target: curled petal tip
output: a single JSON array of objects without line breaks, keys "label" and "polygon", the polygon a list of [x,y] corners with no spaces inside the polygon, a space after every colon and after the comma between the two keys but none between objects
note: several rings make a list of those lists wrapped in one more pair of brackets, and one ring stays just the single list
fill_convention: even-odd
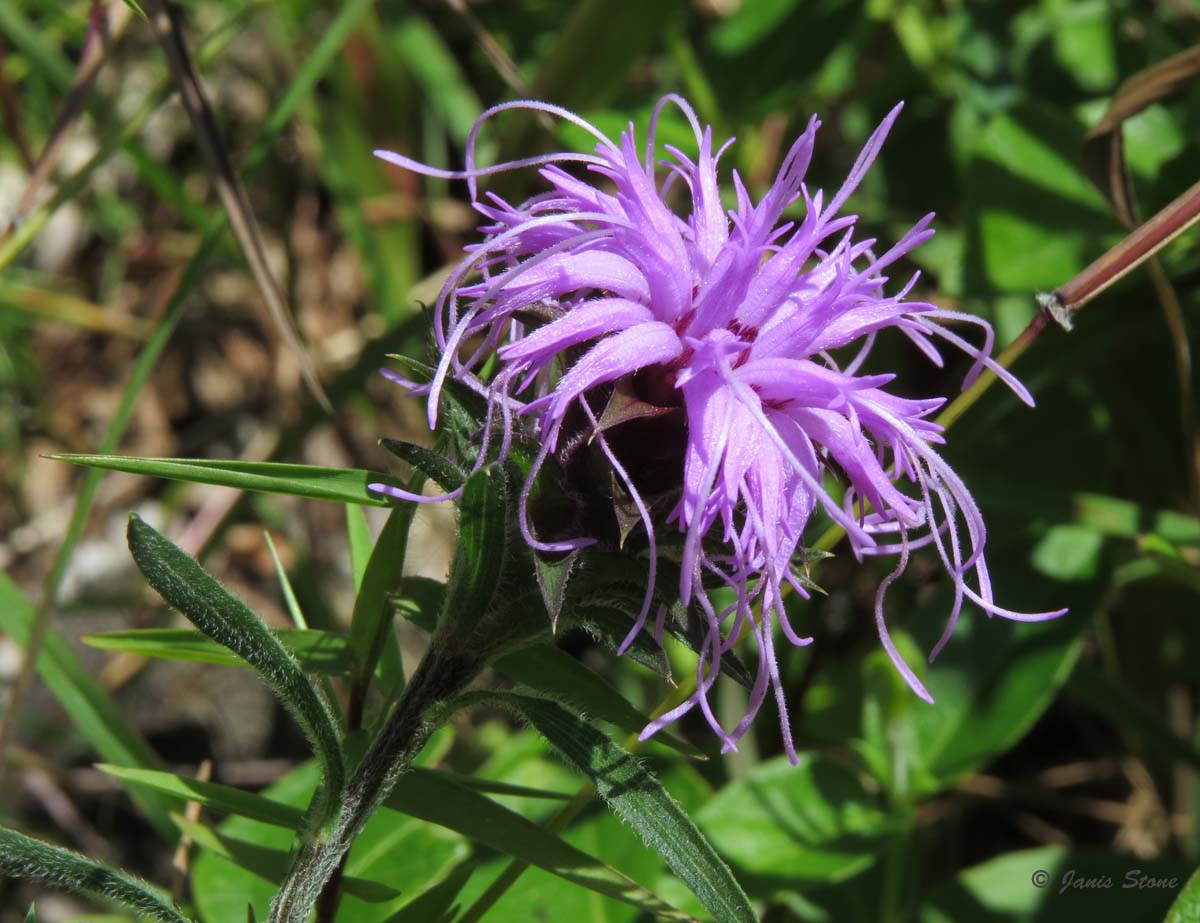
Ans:
[{"label": "curled petal tip", "polygon": [[410,163],[409,159],[396,152],[385,149],[376,149],[372,151],[374,157],[396,166],[407,167]]}]

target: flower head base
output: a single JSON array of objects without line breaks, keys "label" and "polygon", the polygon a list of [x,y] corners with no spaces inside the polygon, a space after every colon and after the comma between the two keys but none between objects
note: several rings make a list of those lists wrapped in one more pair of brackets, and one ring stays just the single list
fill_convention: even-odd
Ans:
[{"label": "flower head base", "polygon": [[[887,269],[933,234],[929,214],[880,256],[873,240],[854,240],[856,216],[839,214],[876,157],[901,107],[893,109],[869,139],[840,189],[830,199],[803,184],[819,123],[814,117],[786,155],[773,186],[756,204],[733,171],[736,207],[726,212],[718,188],[719,151],[684,100],[667,95],[654,110],[644,148],[637,147],[632,124],[616,143],[570,112],[539,102],[508,103],[485,112],[474,129],[503,109],[522,107],[554,114],[588,130],[598,141],[594,154],[550,154],[484,168],[475,166],[471,133],[465,172],[439,171],[390,152],[376,152],[394,164],[429,175],[468,180],[475,208],[486,217],[483,242],[473,246],[444,286],[435,310],[435,335],[443,356],[432,383],[415,388],[428,394],[429,425],[436,423],[440,390],[450,375],[482,394],[504,421],[505,446],[516,418],[529,419],[541,446],[522,492],[522,531],[530,546],[544,552],[568,551],[594,541],[589,535],[542,542],[526,512],[531,488],[547,458],[583,434],[599,446],[640,518],[649,547],[649,586],[629,644],[651,615],[659,540],[668,528],[682,534],[679,597],[700,612],[706,626],[693,696],[646,727],[645,738],[698,706],[727,748],[734,748],[771,690],[777,700],[788,755],[795,758],[774,648],[775,625],[792,645],[811,644],[790,622],[783,604],[786,587],[808,596],[795,564],[807,522],[818,506],[844,528],[855,556],[898,555],[898,566],[878,590],[874,611],[882,644],[912,689],[925,700],[933,699],[888,638],[883,595],[915,549],[932,545],[954,584],[954,602],[935,656],[951,634],[965,599],[992,615],[1035,621],[1062,613],[1014,613],[995,604],[983,552],[986,534],[982,515],[964,484],[933,449],[944,438],[931,417],[943,399],[906,400],[885,389],[895,376],[859,374],[880,330],[897,330],[940,367],[940,342],[966,351],[974,361],[964,386],[989,367],[1031,406],[1024,386],[989,357],[994,335],[985,320],[907,299],[917,276],[886,295]],[[646,404],[681,414],[685,435],[673,504],[666,517],[656,516],[615,435],[596,418],[617,388]],[[758,669],[746,715],[732,731],[720,726],[706,698],[724,656],[746,629],[757,639]],[[480,176],[536,166],[549,189],[516,206],[475,188]],[[661,162],[654,134],[667,105],[677,105],[695,131],[695,158],[669,145]],[[705,587],[717,583],[733,589],[734,603],[718,610]],[[976,324],[984,333],[977,348],[945,324]],[[825,488],[824,473],[833,471],[847,484],[839,502]],[[830,351],[858,345],[857,353],[841,365]],[[563,162],[582,165],[590,183],[563,170]],[[784,210],[800,202],[804,218],[785,221]],[[485,380],[480,367],[494,354],[494,374]]]}]

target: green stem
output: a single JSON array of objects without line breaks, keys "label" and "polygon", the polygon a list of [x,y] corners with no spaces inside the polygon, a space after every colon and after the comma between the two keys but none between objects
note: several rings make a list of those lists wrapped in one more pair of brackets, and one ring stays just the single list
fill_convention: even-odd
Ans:
[{"label": "green stem", "polygon": [[427,719],[430,710],[457,694],[477,676],[483,664],[479,658],[458,653],[444,635],[435,634],[431,646],[391,714],[347,785],[340,813],[332,826],[301,847],[272,903],[267,923],[306,923],[327,885],[335,881],[352,843],[423,746],[435,725]]}]

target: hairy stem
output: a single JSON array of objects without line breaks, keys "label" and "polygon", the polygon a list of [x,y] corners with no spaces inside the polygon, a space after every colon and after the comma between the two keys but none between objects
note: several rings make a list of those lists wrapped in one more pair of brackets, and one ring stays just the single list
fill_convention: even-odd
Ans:
[{"label": "hairy stem", "polygon": [[[480,658],[452,651],[445,638],[435,634],[432,645],[382,729],[348,783],[341,809],[332,825],[300,848],[274,899],[268,919],[269,923],[305,923],[329,882],[337,877],[345,856],[370,817],[388,795],[399,777],[408,769],[435,726],[426,718],[431,709],[461,691],[478,673],[482,666]],[[332,895],[325,901],[336,902]]]}]

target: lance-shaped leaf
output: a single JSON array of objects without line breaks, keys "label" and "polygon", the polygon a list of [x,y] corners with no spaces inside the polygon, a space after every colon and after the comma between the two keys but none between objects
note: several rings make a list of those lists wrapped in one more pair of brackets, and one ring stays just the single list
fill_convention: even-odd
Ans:
[{"label": "lance-shaped leaf", "polygon": [[[354,663],[352,684],[353,710],[360,708],[371,675],[385,648],[393,621],[391,608],[387,603],[387,596],[400,586],[409,530],[417,506],[412,503],[405,503],[393,509],[367,559],[355,599],[349,636],[349,643]],[[396,650],[387,663],[399,664],[399,654]],[[402,686],[402,676],[396,674],[392,686]],[[419,490],[421,485],[415,480],[409,485]],[[385,691],[392,693],[399,690],[394,688]],[[398,668],[388,674],[399,673]]]},{"label": "lance-shaped leaf", "polygon": [[687,918],[627,876],[500,804],[441,775],[411,772],[401,776],[385,803],[386,807],[458,832],[481,844],[550,872],[573,883],[610,898],[634,905],[661,918]]},{"label": "lance-shaped leaf", "polygon": [[79,854],[4,828],[0,828],[0,875],[30,880],[102,901],[115,903],[139,916],[172,923],[190,923],[183,915],[148,884],[122,872],[93,861]]},{"label": "lance-shaped leaf", "polygon": [[204,459],[147,458],[109,455],[59,454],[48,457],[85,467],[119,471],[158,478],[231,487],[244,490],[383,507],[394,505],[388,498],[369,491],[367,485],[374,483],[398,484],[386,475],[365,470],[293,464]]},{"label": "lance-shaped leaf", "polygon": [[467,480],[459,506],[459,543],[448,581],[444,605],[439,621],[439,628],[449,628],[461,637],[466,637],[489,610],[503,569],[507,536],[507,487],[503,471],[494,465],[478,470]]},{"label": "lance-shaped leaf", "polygon": [[514,693],[476,692],[464,694],[451,704],[452,708],[481,704],[501,707],[530,724],[571,763],[589,777],[610,809],[636,830],[646,844],[660,854],[674,873],[684,882],[719,923],[756,923],[757,917],[749,901],[729,869],[690,818],[642,764],[599,729],[552,701]]},{"label": "lance-shaped leaf", "polygon": [[[228,835],[213,829],[199,821],[193,821],[180,814],[173,814],[172,819],[182,832],[205,851],[235,864],[250,874],[275,884],[283,877],[290,863],[289,851],[264,846],[252,841]],[[401,895],[397,890],[382,883],[353,876],[343,876],[342,887],[345,893],[371,903],[381,903],[394,900]]]},{"label": "lance-shaped leaf", "polygon": [[133,769],[102,764],[96,764],[101,771],[127,784],[146,788],[172,797],[183,803],[194,802],[204,807],[227,813],[294,830],[299,829],[303,821],[303,811],[285,803],[223,784],[190,778],[163,771]]},{"label": "lance-shaped leaf", "polygon": [[238,599],[229,593],[193,559],[135,515],[129,521],[128,542],[133,558],[151,586],[211,639],[235,652],[256,670],[296,720],[308,738],[322,766],[324,786],[313,804],[311,821],[316,829],[332,816],[346,777],[335,720],[325,700],[300,669],[299,664],[268,628]]},{"label": "lance-shaped leaf", "polygon": [[[299,830],[303,821],[303,812],[293,805],[259,794],[248,792],[221,783],[207,782],[163,771],[145,770],[97,764],[101,771],[129,785],[161,793],[181,803],[194,802],[206,808],[291,830]],[[475,791],[520,797],[561,800],[569,796],[554,792],[476,778],[424,767],[413,767],[401,779],[401,783],[409,793],[404,799],[409,802],[419,792],[469,789],[473,798],[479,798]]]},{"label": "lance-shaped leaf", "polygon": [[[246,666],[246,661],[195,629],[181,628],[155,628],[108,632],[83,636],[83,642],[93,648],[118,653],[127,653],[145,657],[225,665]],[[315,629],[271,630],[275,636],[292,654],[306,672],[335,676],[349,674],[352,662],[348,642],[342,635]]]},{"label": "lance-shaped leaf", "polygon": [[371,530],[364,511],[359,506],[352,504],[345,504],[345,510],[347,535],[350,553],[354,586],[356,594],[361,588],[362,582],[373,545]]}]

